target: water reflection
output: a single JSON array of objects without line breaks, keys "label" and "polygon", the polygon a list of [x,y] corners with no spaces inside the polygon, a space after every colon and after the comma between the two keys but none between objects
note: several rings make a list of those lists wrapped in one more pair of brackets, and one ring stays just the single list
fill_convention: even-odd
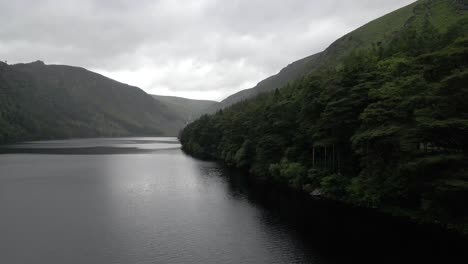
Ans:
[{"label": "water reflection", "polygon": [[0,154],[19,154],[23,153],[38,154],[76,155],[99,155],[122,154],[139,154],[150,153],[160,151],[176,150],[180,149],[180,144],[176,138],[165,137],[167,138],[94,138],[86,139],[64,140],[35,141],[18,144],[7,145],[0,148]]},{"label": "water reflection", "polygon": [[[127,138],[37,142],[5,147],[0,158],[0,235],[0,263],[219,263],[327,263],[357,261],[361,262],[374,253],[386,257],[378,263],[405,259],[405,246],[417,243],[432,250],[438,246],[433,242],[425,243],[420,240],[435,240],[434,236],[424,236],[410,227],[396,226],[395,222],[387,221],[367,212],[356,212],[331,203],[315,201],[277,189],[254,184],[241,175],[226,170],[214,163],[195,160],[181,152],[177,140],[172,138]],[[401,232],[385,232],[389,226]],[[60,155],[59,150],[65,151],[68,155]],[[107,153],[95,148],[106,148]]]}]

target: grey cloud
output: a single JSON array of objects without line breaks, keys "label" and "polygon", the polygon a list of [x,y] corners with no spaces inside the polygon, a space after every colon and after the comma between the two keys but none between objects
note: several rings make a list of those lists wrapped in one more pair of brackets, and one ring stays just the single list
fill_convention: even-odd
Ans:
[{"label": "grey cloud", "polygon": [[[329,1],[295,0],[290,1],[274,0],[235,0],[231,1],[209,0],[141,0],[137,1],[125,0],[112,1],[92,0],[47,0],[18,0],[0,2],[0,59],[13,63],[32,61],[40,59],[46,62],[81,66],[100,72],[118,80],[139,86],[147,91],[199,97],[210,95],[220,99],[238,90],[248,88],[267,76],[275,73],[290,62],[322,50],[335,39],[375,18],[412,2],[412,0],[333,0]],[[200,96],[196,95],[196,91],[200,91]]]}]

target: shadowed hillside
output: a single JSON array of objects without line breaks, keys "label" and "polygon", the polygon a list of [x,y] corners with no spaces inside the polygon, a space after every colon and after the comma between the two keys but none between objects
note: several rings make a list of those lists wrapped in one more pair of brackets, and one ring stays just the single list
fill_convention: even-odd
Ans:
[{"label": "shadowed hillside", "polygon": [[22,140],[85,137],[144,135],[176,135],[184,123],[163,104],[155,100],[141,89],[121,83],[81,68],[61,65],[46,65],[40,61],[32,63],[9,65],[0,63],[0,142],[8,142]]},{"label": "shadowed hillside", "polygon": [[357,49],[365,49],[383,42],[398,32],[408,21],[414,15],[416,4],[414,3],[386,15],[363,26],[335,41],[324,51],[307,57],[292,63],[284,68],[277,74],[270,77],[260,82],[254,87],[250,89],[243,90],[228,97],[222,101],[217,105],[210,108],[208,113],[213,113],[218,110],[265,92],[271,91],[284,86],[288,83],[308,74],[320,69],[323,70],[333,69],[342,66],[342,60],[353,51]]},{"label": "shadowed hillside", "polygon": [[216,106],[219,102],[207,100],[199,100],[183,98],[180,97],[170,96],[152,95],[155,99],[163,104],[168,108],[170,112],[174,114],[180,119],[187,123],[193,121],[202,115],[208,108]]}]

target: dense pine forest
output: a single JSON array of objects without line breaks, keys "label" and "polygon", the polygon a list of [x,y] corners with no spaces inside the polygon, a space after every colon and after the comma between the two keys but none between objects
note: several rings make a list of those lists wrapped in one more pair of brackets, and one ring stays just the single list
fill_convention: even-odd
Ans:
[{"label": "dense pine forest", "polygon": [[396,33],[365,48],[356,48],[338,63],[325,65],[273,92],[263,94],[201,118],[187,126],[179,136],[186,152],[200,158],[223,161],[226,165],[250,171],[250,176],[286,185],[321,196],[367,207],[372,207],[421,220],[441,223],[468,232],[468,211],[465,203],[468,199],[468,21],[463,1],[419,1],[411,7],[414,13]]}]

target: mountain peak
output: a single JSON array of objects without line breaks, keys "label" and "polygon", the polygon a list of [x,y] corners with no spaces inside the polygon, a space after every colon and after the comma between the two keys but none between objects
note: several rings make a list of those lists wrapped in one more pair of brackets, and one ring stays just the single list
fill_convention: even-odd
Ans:
[{"label": "mountain peak", "polygon": [[31,65],[38,66],[45,66],[45,63],[44,62],[40,60],[36,60],[36,61],[30,63]]}]

